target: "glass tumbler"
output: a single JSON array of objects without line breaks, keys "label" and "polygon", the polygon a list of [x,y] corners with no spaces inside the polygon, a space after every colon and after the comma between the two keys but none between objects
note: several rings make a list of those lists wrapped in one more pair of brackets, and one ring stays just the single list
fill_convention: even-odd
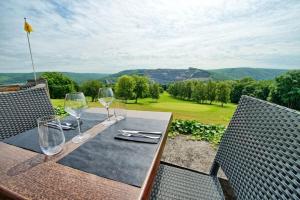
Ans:
[{"label": "glass tumbler", "polygon": [[61,125],[60,121],[58,117],[53,115],[49,115],[51,116],[40,117],[42,118],[37,119],[38,127],[39,141],[40,147],[43,153],[49,156],[54,155],[60,152],[63,148],[63,146],[65,142],[65,138]]}]

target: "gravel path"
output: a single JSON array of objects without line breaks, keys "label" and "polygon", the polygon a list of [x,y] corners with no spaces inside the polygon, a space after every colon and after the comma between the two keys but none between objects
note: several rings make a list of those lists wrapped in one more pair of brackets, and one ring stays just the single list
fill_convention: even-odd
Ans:
[{"label": "gravel path", "polygon": [[[164,161],[184,167],[185,167],[206,173],[209,173],[209,171],[216,153],[216,149],[213,148],[212,145],[207,142],[203,141],[195,141],[187,140],[188,136],[180,135],[172,139],[168,138],[164,151],[162,158]],[[225,178],[225,176],[220,169],[219,177]]]}]

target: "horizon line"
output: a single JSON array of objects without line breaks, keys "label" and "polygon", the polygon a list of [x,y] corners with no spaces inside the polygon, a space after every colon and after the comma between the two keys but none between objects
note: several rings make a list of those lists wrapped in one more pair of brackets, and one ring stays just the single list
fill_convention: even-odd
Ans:
[{"label": "horizon line", "polygon": [[[275,68],[257,67],[224,67],[218,68],[206,69],[194,67],[188,67],[186,68],[143,68],[125,69],[120,71],[114,72],[87,72],[61,71],[56,70],[36,71],[36,73],[52,72],[71,73],[85,73],[96,74],[94,73],[101,74],[111,74],[118,73],[123,71],[134,70],[156,70],[163,69],[176,70],[180,70],[197,69],[207,71],[217,70],[222,69],[257,69],[276,70],[300,70],[300,68],[285,68],[287,69],[281,68]],[[35,73],[26,71],[22,72],[23,71],[9,72],[1,72],[0,70],[0,73]]]}]

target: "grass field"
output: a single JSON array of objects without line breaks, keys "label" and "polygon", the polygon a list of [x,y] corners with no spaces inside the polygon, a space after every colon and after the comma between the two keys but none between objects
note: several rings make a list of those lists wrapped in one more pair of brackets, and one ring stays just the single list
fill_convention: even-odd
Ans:
[{"label": "grass field", "polygon": [[[172,112],[174,119],[189,119],[196,120],[203,123],[208,124],[220,124],[227,125],[232,116],[236,106],[235,104],[226,104],[222,108],[218,102],[212,105],[204,104],[199,104],[192,102],[188,101],[180,100],[173,98],[166,92],[160,96],[160,99],[156,102],[151,99],[152,98],[139,99],[137,104],[134,103],[134,101],[129,101],[126,105],[126,109],[137,110],[142,110],[159,111]],[[52,99],[53,106],[63,105],[64,99]],[[89,107],[100,107],[100,104],[97,102],[89,102]]]}]

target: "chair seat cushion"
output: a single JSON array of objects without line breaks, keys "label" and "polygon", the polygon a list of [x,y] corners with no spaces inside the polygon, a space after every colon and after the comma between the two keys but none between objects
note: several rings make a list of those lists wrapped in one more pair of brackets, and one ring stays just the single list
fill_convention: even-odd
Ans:
[{"label": "chair seat cushion", "polygon": [[218,181],[216,177],[210,176],[202,173],[165,163],[161,163],[153,186],[150,199],[168,200],[175,199],[182,200],[180,199],[199,200],[203,199],[208,200],[212,200],[223,199],[223,195],[222,190]]}]

